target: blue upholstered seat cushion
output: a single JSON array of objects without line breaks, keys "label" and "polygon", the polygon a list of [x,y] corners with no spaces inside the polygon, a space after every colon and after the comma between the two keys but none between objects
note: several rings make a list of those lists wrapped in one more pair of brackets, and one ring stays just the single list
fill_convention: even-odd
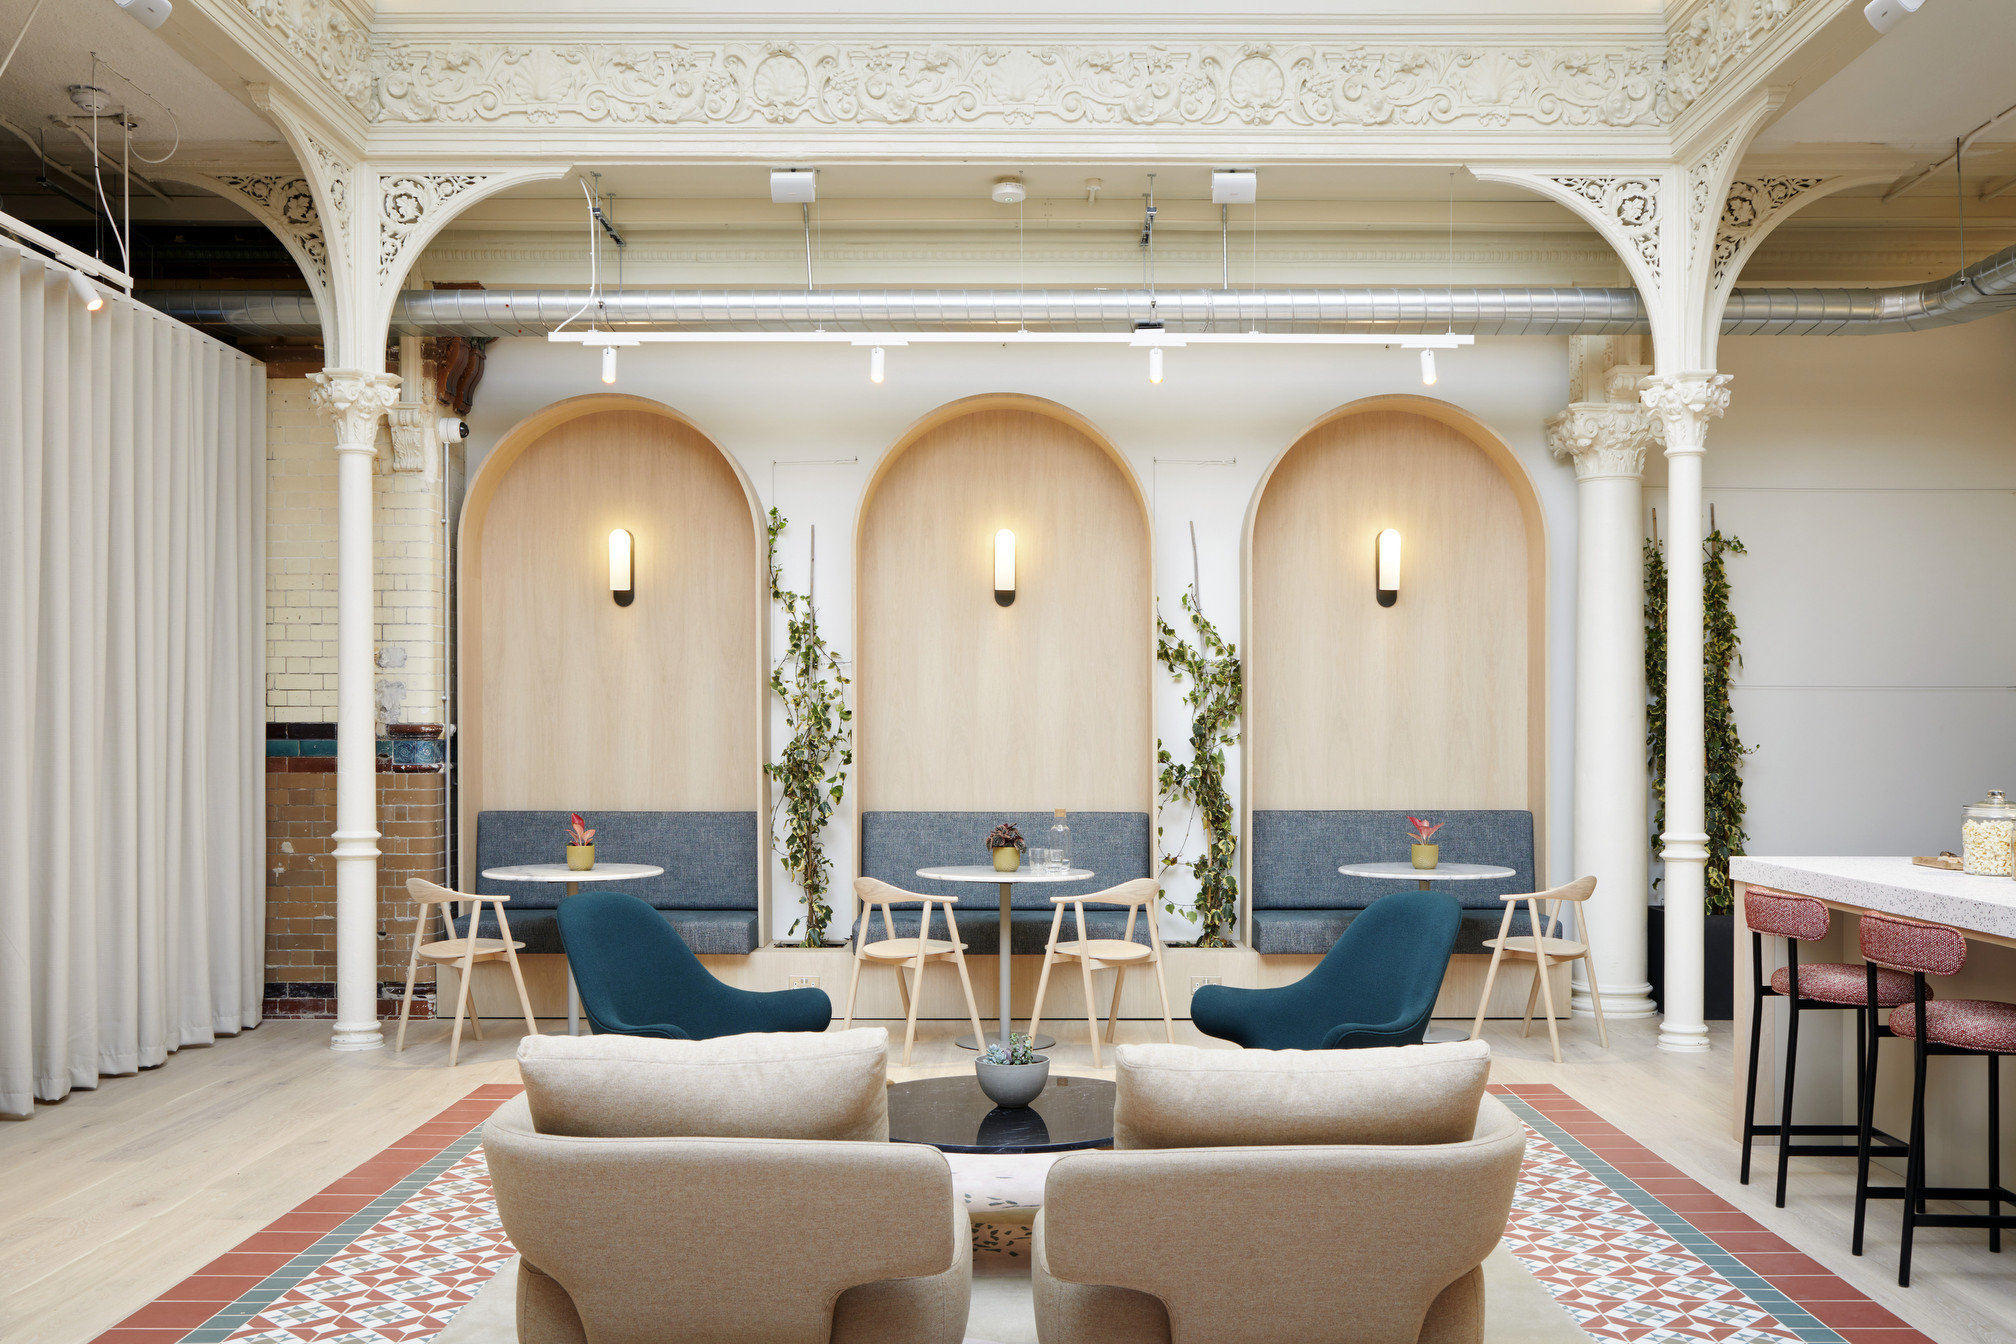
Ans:
[{"label": "blue upholstered seat cushion", "polygon": [[[596,811],[586,818],[595,831],[598,862],[652,864],[666,869],[661,877],[620,882],[620,888],[661,910],[757,910],[762,844],[757,812]],[[566,892],[563,884],[490,882],[480,877],[481,871],[503,866],[564,862],[568,811],[488,811],[479,812],[477,830],[478,892],[511,895],[513,909],[556,908]]]},{"label": "blue upholstered seat cushion", "polygon": [[[1413,889],[1403,880],[1345,877],[1336,870],[1342,865],[1381,862],[1409,863],[1408,811],[1339,810],[1256,810],[1252,826],[1252,894],[1254,910],[1358,910],[1397,890]],[[1411,809],[1411,814],[1447,824],[1435,836],[1442,864],[1485,864],[1513,868],[1513,876],[1499,880],[1435,882],[1428,888],[1454,896],[1467,909],[1500,911],[1502,894],[1535,891],[1533,818],[1529,811]]]},{"label": "blue upholstered seat cushion", "polygon": [[[746,955],[762,944],[757,911],[727,910],[660,910],[664,922],[677,932],[693,953],[700,955]],[[563,953],[556,909],[519,909],[515,900],[506,906],[506,920],[514,940],[525,944],[524,953]],[[494,909],[486,904],[479,930],[480,937],[499,937]],[[455,921],[458,936],[466,936],[468,919],[465,914]]]},{"label": "blue upholstered seat cushion", "polygon": [[[1352,909],[1287,909],[1283,910],[1256,910],[1253,915],[1253,946],[1262,954],[1326,954],[1361,911]],[[1452,955],[1490,953],[1483,940],[1498,936],[1503,910],[1462,910]],[[1511,936],[1523,936],[1529,932],[1529,919],[1523,912],[1514,914]]]}]

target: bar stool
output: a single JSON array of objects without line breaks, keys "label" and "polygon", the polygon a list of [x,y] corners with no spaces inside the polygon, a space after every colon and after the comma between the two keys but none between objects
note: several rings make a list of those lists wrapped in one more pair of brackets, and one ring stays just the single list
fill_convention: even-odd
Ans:
[{"label": "bar stool", "polygon": [[[1053,964],[1060,959],[1076,959],[1081,967],[1089,1037],[1095,1067],[1101,1064],[1100,1043],[1092,981],[1092,971],[1113,968],[1116,974],[1105,1039],[1111,1043],[1116,1028],[1121,987],[1130,963],[1150,962],[1161,997],[1167,1041],[1175,1044],[1159,933],[1154,924],[1154,905],[1160,894],[1156,880],[1143,877],[1089,895],[1053,897],[1054,913],[1029,1027],[1029,1036],[1036,1037]],[[1123,939],[1091,939],[1087,936],[1084,906],[1088,905],[1124,905],[1129,909]],[[1078,937],[1076,941],[1059,942],[1066,905],[1074,908]],[[1137,915],[1144,914],[1148,922],[1149,945],[1133,941]]]},{"label": "bar stool", "polygon": [[[1869,1006],[1894,1007],[1910,999],[1911,981],[1898,972],[1840,963],[1798,964],[1798,942],[1824,938],[1831,924],[1829,907],[1815,898],[1752,888],[1745,897],[1745,918],[1752,935],[1753,965],[1760,973],[1753,995],[1740,1183],[1749,1183],[1754,1137],[1777,1135],[1778,1153],[1775,1205],[1784,1208],[1790,1156],[1852,1156],[1873,1139],[1882,1141],[1876,1153],[1903,1154],[1908,1148],[1901,1139],[1869,1127],[1874,1043],[1882,1033]],[[1792,1123],[1800,1017],[1806,1011],[1854,1009],[1856,1016],[1858,1112],[1856,1124],[1796,1124]],[[1776,1125],[1757,1124],[1755,1113],[1763,1008],[1767,997],[1784,997],[1790,1002],[1780,1120]],[[1787,963],[1763,979],[1763,936],[1784,938]],[[1854,1137],[1857,1145],[1793,1144],[1796,1137]]]},{"label": "bar stool", "polygon": [[[2016,1194],[2000,1186],[1999,1129],[1999,1059],[2016,1053],[2016,1004],[1983,1000],[1932,1000],[1925,976],[1958,974],[1966,959],[1966,939],[1955,929],[1871,912],[1862,916],[1860,940],[1872,983],[1880,973],[1911,973],[1910,1001],[1894,1009],[1887,1028],[1890,1035],[1914,1041],[1913,1101],[1906,1183],[1903,1187],[1869,1187],[1868,1179],[1874,1087],[1873,1067],[1865,1084],[1859,1152],[1854,1252],[1860,1254],[1865,1203],[1868,1198],[1900,1198],[1903,1206],[1898,1285],[1908,1287],[1914,1232],[1918,1226],[1988,1228],[1990,1250],[2000,1253],[2002,1229],[2016,1227],[2016,1216],[2001,1213],[2002,1203],[2016,1203]],[[1987,1059],[1988,1184],[1983,1187],[1931,1187],[1926,1184],[1925,1139],[1925,1093],[1928,1059],[1934,1055],[1983,1057]],[[1988,1214],[1927,1214],[1922,1207],[1927,1199],[1986,1202]]]},{"label": "bar stool", "polygon": [[[951,961],[956,967],[976,1039],[985,1044],[976,1003],[952,907],[958,903],[954,896],[929,896],[908,892],[871,877],[856,878],[855,893],[863,904],[842,1030],[851,1028],[862,964],[869,961],[889,966],[897,972],[899,993],[905,1008],[906,1024],[902,1064],[907,1067],[911,1062],[924,967],[929,962]],[[917,938],[896,938],[890,907],[921,902],[920,929]],[[942,906],[949,939],[935,940],[930,937],[934,906]],[[885,938],[871,943],[868,938],[875,908],[881,908]],[[914,986],[905,975],[906,966],[915,978]]]}]

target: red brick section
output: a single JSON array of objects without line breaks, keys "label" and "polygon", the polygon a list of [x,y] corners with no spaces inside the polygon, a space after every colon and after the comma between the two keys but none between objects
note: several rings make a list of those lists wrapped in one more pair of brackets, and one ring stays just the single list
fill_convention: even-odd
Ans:
[{"label": "red brick section", "polygon": [[1670,1208],[1824,1324],[1853,1344],[1934,1344],[1929,1339],[1821,1265],[1649,1151],[1552,1084],[1493,1085],[1491,1091],[1514,1094]]},{"label": "red brick section", "polygon": [[[331,835],[335,827],[336,792],[332,758],[269,757],[267,778],[267,982],[332,982],[335,978],[335,890]],[[405,887],[410,876],[441,882],[446,851],[446,811],[441,773],[383,773],[376,775],[379,813],[379,981],[403,983],[415,915]],[[268,1000],[268,1015],[334,1017],[333,1002],[311,999]],[[423,965],[418,983],[432,985],[432,969]],[[381,1015],[396,1015],[398,1005],[381,1003]]]},{"label": "red brick section", "polygon": [[492,1084],[481,1087],[345,1175],[317,1194],[97,1337],[95,1344],[174,1344],[395,1185],[489,1117],[500,1104],[524,1090],[517,1084]]}]

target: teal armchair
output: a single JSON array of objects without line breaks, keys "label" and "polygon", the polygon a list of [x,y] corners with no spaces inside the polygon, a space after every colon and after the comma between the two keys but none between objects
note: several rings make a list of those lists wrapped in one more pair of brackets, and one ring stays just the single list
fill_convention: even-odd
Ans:
[{"label": "teal armchair", "polygon": [[595,1033],[676,1039],[701,1039],[755,1032],[824,1032],[833,1018],[830,997],[817,987],[759,993],[730,986],[713,977],[656,908],[634,896],[597,890],[567,897],[558,908],[557,924],[583,1006]]},{"label": "teal armchair", "polygon": [[1267,989],[1244,989],[1213,985],[1201,987],[1192,997],[1192,1021],[1202,1033],[1255,1049],[1334,1049],[1418,1044],[1423,1040],[1460,926],[1462,908],[1453,897],[1437,892],[1412,891],[1383,896],[1352,921],[1312,972],[1292,985]]}]

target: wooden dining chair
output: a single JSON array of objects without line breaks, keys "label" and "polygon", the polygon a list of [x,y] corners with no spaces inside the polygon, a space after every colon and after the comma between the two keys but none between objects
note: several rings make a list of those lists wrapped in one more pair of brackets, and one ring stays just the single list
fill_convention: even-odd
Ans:
[{"label": "wooden dining chair", "polygon": [[[417,906],[405,991],[400,1011],[395,1053],[402,1052],[418,967],[423,958],[438,966],[456,964],[459,982],[449,1064],[451,1068],[457,1064],[463,1022],[469,1001],[473,967],[479,963],[501,960],[508,962],[530,1036],[539,1034],[515,952],[526,945],[511,939],[503,906],[511,899],[504,895],[474,895],[462,893],[413,877],[407,883],[409,896]],[[485,938],[477,936],[485,902],[494,907],[500,938]],[[457,938],[454,923],[454,904],[470,902],[468,936]],[[432,942],[424,942],[429,915],[438,908],[446,937]],[[482,1040],[481,1018],[469,1013],[477,1040]]]},{"label": "wooden dining chair", "polygon": [[[1543,999],[1554,1062],[1562,1062],[1549,970],[1554,962],[1584,960],[1602,1047],[1608,1049],[1607,1031],[1593,965],[1588,965],[1586,903],[1596,888],[1596,877],[1588,876],[1545,892],[1503,895],[1504,912],[1498,937],[1484,941],[1493,951],[1471,1037],[1472,1041],[1479,1037],[1502,958],[1508,955],[1534,959],[1535,971],[1522,1025],[1522,1035],[1529,1035],[1536,998]],[[1576,906],[1576,932],[1584,941],[1561,938],[1561,910],[1566,903]],[[1527,903],[1530,934],[1512,936],[1511,924],[1520,901]]]},{"label": "wooden dining chair", "polygon": [[[1101,1064],[1100,1039],[1092,981],[1092,971],[1110,968],[1115,971],[1112,1002],[1105,1035],[1106,1042],[1113,1041],[1122,986],[1128,966],[1146,961],[1152,966],[1160,993],[1167,1040],[1175,1044],[1160,937],[1155,927],[1154,906],[1160,895],[1156,880],[1144,877],[1084,896],[1051,897],[1055,910],[1029,1028],[1031,1039],[1037,1035],[1052,966],[1059,960],[1076,960],[1081,967],[1089,1035],[1095,1068]],[[1128,914],[1123,939],[1090,939],[1085,929],[1086,904],[1127,906]],[[1066,905],[1073,908],[1078,938],[1068,942],[1059,942]],[[1145,913],[1151,941],[1145,946],[1133,940],[1137,917]]]},{"label": "wooden dining chair", "polygon": [[[855,879],[855,892],[862,906],[842,1030],[850,1029],[863,962],[889,966],[896,971],[906,1019],[902,1065],[911,1063],[924,966],[931,962],[951,961],[956,967],[976,1038],[984,1048],[985,1040],[959,934],[951,908],[958,903],[955,896],[929,896],[908,892],[876,879],[864,877]],[[919,934],[915,938],[896,938],[891,907],[913,903],[921,904]],[[930,937],[934,906],[942,906],[949,938],[940,941]],[[881,910],[885,938],[874,942],[868,940],[875,909]],[[904,972],[914,975],[914,983]]]}]

